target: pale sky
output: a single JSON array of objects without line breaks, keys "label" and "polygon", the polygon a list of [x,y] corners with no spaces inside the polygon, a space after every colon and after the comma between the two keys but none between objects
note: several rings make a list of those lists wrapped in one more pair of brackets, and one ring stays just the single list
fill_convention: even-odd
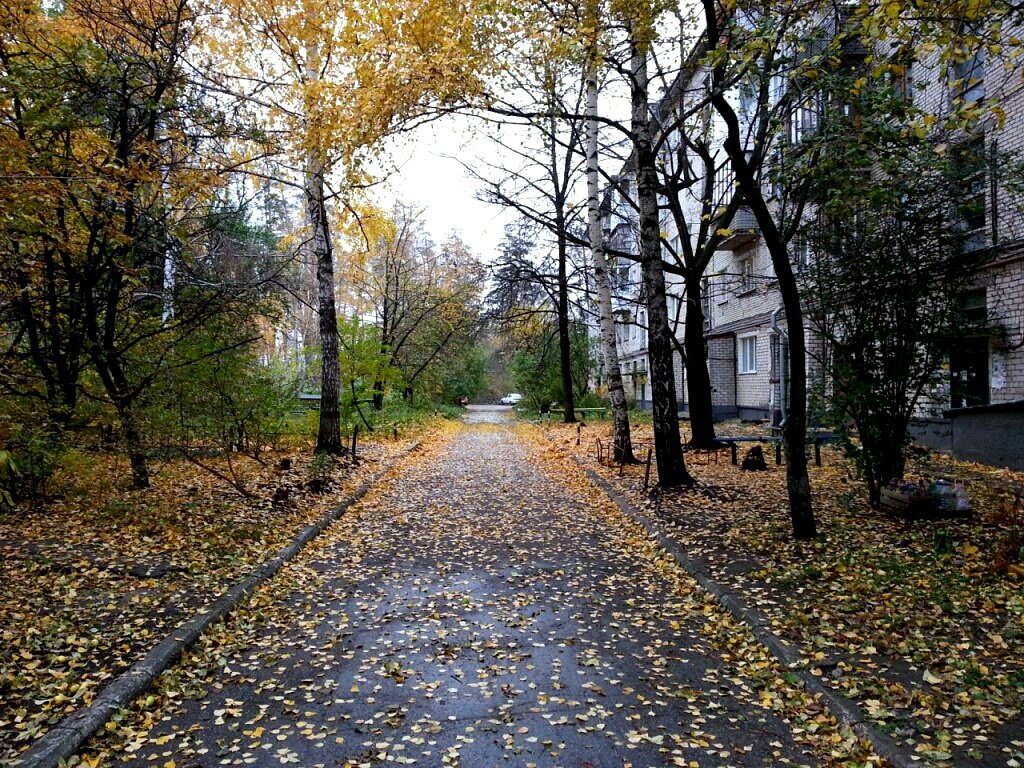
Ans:
[{"label": "pale sky", "polygon": [[509,216],[499,207],[475,199],[481,182],[470,177],[456,157],[472,165],[474,158],[495,151],[486,138],[474,136],[475,121],[470,117],[453,115],[420,127],[413,133],[394,143],[391,148],[392,162],[399,168],[376,193],[379,202],[386,207],[397,199],[423,209],[427,227],[436,242],[441,242],[452,230],[456,230],[480,260],[492,262]]}]

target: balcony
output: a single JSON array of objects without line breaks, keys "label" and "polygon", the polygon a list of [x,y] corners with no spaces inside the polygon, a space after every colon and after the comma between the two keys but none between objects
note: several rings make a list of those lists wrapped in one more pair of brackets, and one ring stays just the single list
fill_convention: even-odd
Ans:
[{"label": "balcony", "polygon": [[730,234],[724,237],[716,249],[727,251],[735,251],[755,241],[759,234],[759,228],[755,217],[751,209],[746,206],[741,206],[737,210],[728,229]]},{"label": "balcony", "polygon": [[855,14],[855,8],[849,5],[840,5],[823,15],[810,37],[805,55],[819,56],[827,52],[838,54],[844,65],[859,64],[870,52],[864,42],[859,20]]}]

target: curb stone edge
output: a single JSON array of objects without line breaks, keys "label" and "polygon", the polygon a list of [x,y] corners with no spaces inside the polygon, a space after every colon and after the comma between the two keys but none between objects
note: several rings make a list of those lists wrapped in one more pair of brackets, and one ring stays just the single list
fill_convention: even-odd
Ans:
[{"label": "curb stone edge", "polygon": [[757,641],[764,645],[777,660],[798,677],[803,688],[821,701],[843,726],[870,743],[876,754],[884,759],[894,768],[919,768],[928,764],[920,758],[911,755],[892,737],[872,726],[858,705],[830,688],[803,667],[797,650],[772,632],[767,617],[761,612],[747,606],[742,597],[714,579],[701,563],[689,555],[672,539],[661,531],[655,520],[635,506],[605,479],[582,463],[578,457],[567,452],[546,434],[542,436],[575,462],[591,482],[606,494],[626,516],[641,526],[649,536],[693,578],[701,589],[710,595],[737,620],[749,628]]},{"label": "curb stone edge", "polygon": [[193,645],[207,628],[228,616],[253,590],[267,581],[365,495],[382,477],[421,445],[422,440],[416,440],[404,448],[389,465],[375,472],[339,503],[301,531],[292,541],[237,582],[207,608],[175,628],[158,644],[101,690],[91,704],[65,717],[9,764],[18,768],[56,768],[73,755],[118,711],[128,706]]}]

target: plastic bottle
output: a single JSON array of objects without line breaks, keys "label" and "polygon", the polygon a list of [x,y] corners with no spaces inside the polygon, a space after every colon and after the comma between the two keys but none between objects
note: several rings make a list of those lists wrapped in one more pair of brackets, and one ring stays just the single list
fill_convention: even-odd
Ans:
[{"label": "plastic bottle", "polygon": [[957,511],[966,511],[970,510],[970,500],[963,481],[957,481],[954,485],[953,491],[954,503],[954,509]]}]

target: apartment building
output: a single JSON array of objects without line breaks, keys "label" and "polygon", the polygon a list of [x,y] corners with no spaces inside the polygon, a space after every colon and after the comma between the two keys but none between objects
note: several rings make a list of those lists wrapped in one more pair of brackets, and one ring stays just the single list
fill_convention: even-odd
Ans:
[{"label": "apartment building", "polygon": [[[959,298],[964,317],[986,328],[953,343],[943,375],[922,406],[919,439],[967,455],[963,447],[977,436],[957,442],[950,426],[966,413],[982,413],[994,407],[1000,416],[977,423],[1007,423],[1019,430],[1021,409],[1024,404],[1024,199],[1019,188],[1024,184],[1004,158],[1024,154],[1024,72],[1017,61],[999,59],[980,50],[973,56],[943,68],[936,53],[905,65],[901,82],[907,96],[941,120],[958,104],[978,103],[980,119],[951,135],[945,150],[953,162],[974,163],[963,220],[968,248],[983,251],[986,265],[972,289]],[[788,354],[785,318],[771,260],[751,211],[740,201],[704,272],[702,310],[715,413],[718,418],[784,419]],[[643,369],[646,343],[638,264],[620,264],[617,318],[622,325],[620,352],[625,372]],[[722,132],[713,113],[705,117],[704,134],[710,159],[679,158],[678,143],[668,136],[663,164],[669,173],[674,162],[685,162],[697,178],[715,174],[712,206],[721,212],[735,192],[721,146]],[[707,215],[706,187],[693,183],[678,196],[686,233],[680,234],[679,219],[666,213],[661,224],[667,264],[679,258],[681,237],[689,236],[693,248],[700,247],[699,221]],[[629,200],[630,174],[627,162],[616,184],[609,187],[604,206],[605,231],[614,249],[635,249],[635,212]],[[709,77],[696,57],[658,106],[664,124],[692,98],[702,98]],[[818,128],[813,108],[804,105],[790,114],[783,143],[798,142]],[[666,273],[670,316],[682,343],[682,304],[686,297],[681,277]],[[825,353],[820,339],[809,339],[809,391],[825,396],[829,388],[820,366],[813,363]],[[790,248],[795,270],[807,267],[813,257],[806,242],[797,237]],[[684,410],[687,400],[680,362],[677,358],[677,394]],[[843,56],[854,62],[867,52],[857,45],[844,45]],[[733,96],[734,107],[742,117],[748,106],[741,87]],[[835,31],[844,23],[839,17],[828,22]]]},{"label": "apartment building", "polygon": [[[639,408],[650,409],[650,392],[647,379],[647,335],[646,310],[640,299],[640,266],[634,262],[610,256],[613,307],[619,363],[627,398],[635,402]],[[627,165],[605,191],[602,201],[603,236],[609,251],[635,251],[636,229],[631,200],[634,179]]]}]

